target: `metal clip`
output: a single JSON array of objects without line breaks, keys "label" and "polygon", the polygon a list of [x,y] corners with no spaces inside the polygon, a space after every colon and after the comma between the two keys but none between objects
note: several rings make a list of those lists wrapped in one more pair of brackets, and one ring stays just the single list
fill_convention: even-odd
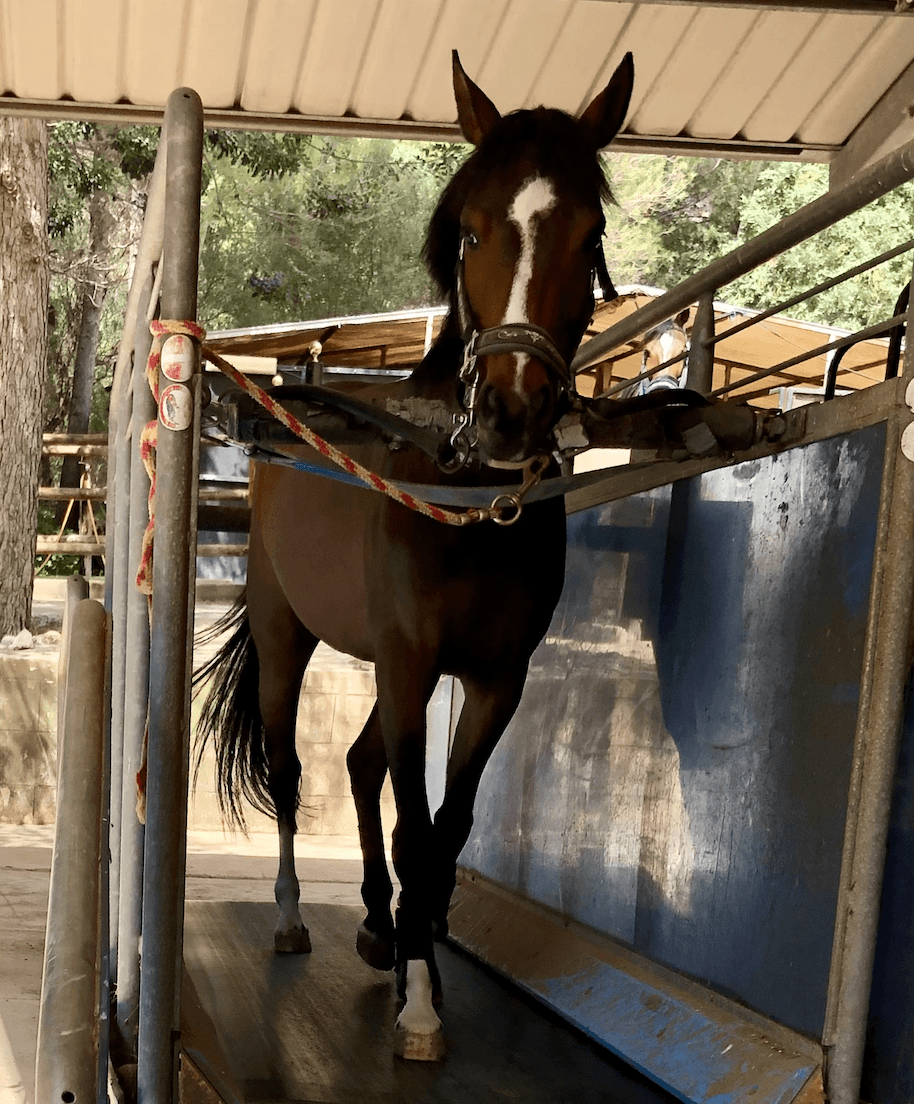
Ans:
[{"label": "metal clip", "polygon": [[[524,498],[528,492],[540,482],[550,463],[550,457],[546,455],[538,455],[529,459],[523,467],[527,477],[516,492],[499,494],[492,502],[489,508],[489,515],[495,524],[503,526],[513,525],[521,516]],[[514,512],[508,516],[504,517],[503,510],[514,508]]]}]

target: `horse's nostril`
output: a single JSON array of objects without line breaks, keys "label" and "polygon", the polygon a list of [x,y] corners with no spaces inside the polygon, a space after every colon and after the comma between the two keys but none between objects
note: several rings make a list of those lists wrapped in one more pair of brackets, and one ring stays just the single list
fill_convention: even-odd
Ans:
[{"label": "horse's nostril", "polygon": [[552,393],[549,385],[544,385],[534,393],[529,400],[529,409],[531,417],[535,419],[547,413],[551,405],[552,399]]},{"label": "horse's nostril", "polygon": [[489,384],[484,384],[480,391],[478,401],[478,409],[481,416],[497,421],[505,411],[505,405],[504,400],[496,388]]}]

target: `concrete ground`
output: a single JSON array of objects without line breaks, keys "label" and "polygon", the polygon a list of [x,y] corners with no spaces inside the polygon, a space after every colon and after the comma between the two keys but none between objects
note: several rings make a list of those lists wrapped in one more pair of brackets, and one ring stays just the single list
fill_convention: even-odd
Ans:
[{"label": "concrete ground", "polygon": [[[0,1104],[35,1104],[34,1073],[49,878],[53,844],[53,826],[20,826],[0,824]],[[278,842],[272,833],[252,833],[248,839],[215,831],[192,831],[188,840],[187,901],[233,901],[272,902]],[[301,835],[297,841],[298,868],[303,900],[320,904],[360,905],[361,855],[356,837],[321,837]]]}]

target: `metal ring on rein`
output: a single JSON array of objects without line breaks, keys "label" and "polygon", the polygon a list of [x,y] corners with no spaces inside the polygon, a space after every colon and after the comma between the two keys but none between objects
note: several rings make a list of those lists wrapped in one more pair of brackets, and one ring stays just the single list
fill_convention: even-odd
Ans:
[{"label": "metal ring on rein", "polygon": [[[550,456],[541,454],[531,458],[524,463],[522,468],[526,474],[524,481],[516,492],[498,494],[486,511],[479,511],[479,520],[492,520],[496,525],[507,526],[515,524],[521,516],[524,496],[540,482],[550,462]],[[503,513],[508,509],[514,510],[508,517]]]}]

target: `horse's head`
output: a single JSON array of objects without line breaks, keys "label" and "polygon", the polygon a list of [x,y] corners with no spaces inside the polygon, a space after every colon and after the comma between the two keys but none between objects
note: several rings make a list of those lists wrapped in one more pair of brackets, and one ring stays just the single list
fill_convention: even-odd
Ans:
[{"label": "horse's head", "polygon": [[606,87],[577,119],[556,109],[521,110],[502,118],[493,103],[467,76],[454,52],[454,83],[460,127],[476,149],[446,189],[431,224],[425,253],[433,275],[448,293],[467,351],[461,376],[467,413],[474,421],[482,460],[493,466],[519,466],[538,453],[550,451],[549,437],[573,385],[569,364],[594,310],[594,275],[602,263],[603,201],[609,195],[598,152],[614,138],[627,112],[633,81],[632,55],[626,55]]}]

